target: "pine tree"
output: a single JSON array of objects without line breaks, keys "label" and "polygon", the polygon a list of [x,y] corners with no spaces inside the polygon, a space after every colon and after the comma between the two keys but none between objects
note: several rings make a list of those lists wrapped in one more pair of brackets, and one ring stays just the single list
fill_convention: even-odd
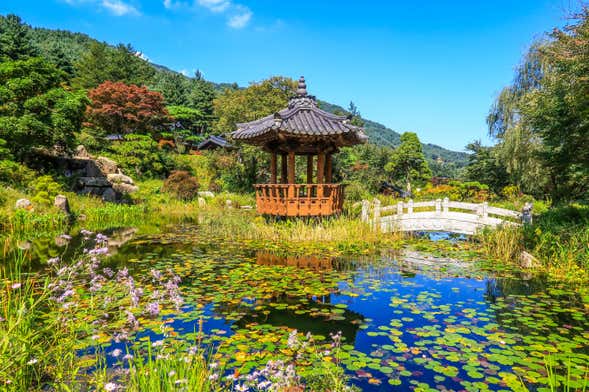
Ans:
[{"label": "pine tree", "polygon": [[412,132],[406,132],[401,135],[401,144],[392,153],[390,161],[386,164],[384,169],[393,179],[405,182],[407,192],[411,194],[411,182],[423,182],[431,177],[431,172],[424,155],[421,144],[416,134]]},{"label": "pine tree", "polygon": [[9,60],[19,60],[37,56],[39,51],[32,45],[30,31],[30,27],[22,22],[21,18],[15,15],[11,14],[5,17],[0,15],[0,60],[4,61]]}]

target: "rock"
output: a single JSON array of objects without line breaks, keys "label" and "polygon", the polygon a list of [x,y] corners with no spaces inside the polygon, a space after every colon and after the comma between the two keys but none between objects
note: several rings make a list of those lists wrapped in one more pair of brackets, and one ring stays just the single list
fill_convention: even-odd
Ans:
[{"label": "rock", "polygon": [[254,208],[250,205],[244,205],[239,208],[244,209],[249,210]]},{"label": "rock", "polygon": [[54,206],[55,206],[63,212],[68,215],[71,213],[70,209],[69,202],[66,196],[62,195],[56,195],[54,201]]},{"label": "rock", "polygon": [[204,208],[206,205],[206,200],[204,198],[200,197],[198,197],[198,204],[199,208]]},{"label": "rock", "polygon": [[83,187],[110,187],[111,183],[108,181],[107,177],[80,177],[78,180],[79,184]]},{"label": "rock", "polygon": [[134,184],[133,180],[129,177],[123,174],[117,173],[113,173],[115,174],[108,174],[107,177],[108,181],[109,181],[114,184],[119,184],[123,183],[126,184],[135,185]]},{"label": "rock", "polygon": [[107,202],[116,202],[117,198],[116,192],[111,188],[107,188],[102,194],[102,199]]},{"label": "rock", "polygon": [[104,175],[113,174],[118,173],[119,171],[118,166],[116,162],[108,158],[100,156],[95,160],[96,164]]},{"label": "rock", "polygon": [[210,191],[200,191],[197,193],[199,197],[208,198],[212,198],[214,197],[214,193]]},{"label": "rock", "polygon": [[139,190],[137,186],[125,183],[114,183],[116,184],[112,184],[112,189],[117,192],[121,194],[128,194],[133,193]]},{"label": "rock", "polygon": [[520,263],[521,267],[526,268],[533,268],[538,267],[540,263],[539,260],[529,253],[523,250],[520,256]]},{"label": "rock", "polygon": [[76,147],[75,154],[74,158],[79,159],[91,159],[91,156],[83,145],[80,145]]},{"label": "rock", "polygon": [[15,208],[18,209],[23,209],[30,210],[32,209],[32,205],[31,201],[25,198],[21,199],[18,199],[15,204]]},{"label": "rock", "polygon": [[232,201],[229,199],[227,199],[226,202],[226,207],[230,209],[233,208]]}]

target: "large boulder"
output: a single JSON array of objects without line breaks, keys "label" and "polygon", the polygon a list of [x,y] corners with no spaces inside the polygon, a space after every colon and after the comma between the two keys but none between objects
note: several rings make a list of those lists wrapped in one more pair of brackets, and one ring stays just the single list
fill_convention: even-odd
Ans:
[{"label": "large boulder", "polygon": [[111,183],[108,181],[107,177],[80,177],[78,180],[80,186],[85,187],[103,188],[110,187]]},{"label": "large boulder", "polygon": [[121,173],[116,173],[112,174],[108,174],[107,177],[108,181],[112,183],[113,184],[127,184],[134,185],[134,184],[133,180],[129,177]]},{"label": "large boulder", "polygon": [[136,186],[131,184],[123,183],[116,183],[112,184],[112,189],[120,194],[128,194],[133,193],[139,190],[140,189]]},{"label": "large boulder", "polygon": [[117,200],[117,196],[115,191],[111,188],[107,188],[102,194],[102,199],[107,202],[116,202]]},{"label": "large boulder", "polygon": [[91,156],[83,145],[76,146],[74,158],[79,159],[89,159],[93,158]]},{"label": "large boulder", "polygon": [[114,161],[108,158],[100,156],[95,161],[98,167],[101,171],[103,175],[105,175],[119,173],[118,164]]}]

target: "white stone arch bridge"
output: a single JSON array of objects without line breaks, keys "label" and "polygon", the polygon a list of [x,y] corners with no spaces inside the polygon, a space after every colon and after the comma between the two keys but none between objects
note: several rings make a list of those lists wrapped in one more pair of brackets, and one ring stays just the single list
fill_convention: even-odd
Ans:
[{"label": "white stone arch bridge", "polygon": [[490,206],[486,203],[471,203],[451,201],[447,198],[433,201],[415,202],[411,200],[390,206],[381,206],[380,200],[375,199],[372,203],[366,200],[362,201],[362,220],[371,224],[377,229],[383,232],[401,231],[406,232],[429,231],[440,231],[471,235],[476,233],[485,227],[495,228],[501,225],[511,225],[518,226],[524,223],[531,223],[532,219],[531,210],[531,204],[527,204],[521,212]]}]

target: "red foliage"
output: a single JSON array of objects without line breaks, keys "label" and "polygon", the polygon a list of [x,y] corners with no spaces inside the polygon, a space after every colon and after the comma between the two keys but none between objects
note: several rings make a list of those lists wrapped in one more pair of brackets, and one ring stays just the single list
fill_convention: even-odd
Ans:
[{"label": "red foliage", "polygon": [[143,86],[130,85],[120,82],[107,81],[88,92],[91,103],[86,110],[86,119],[94,126],[101,128],[109,133],[117,134],[140,133],[152,133],[160,128],[165,122],[169,120],[169,116],[164,104],[164,97],[158,92],[154,92]]}]

